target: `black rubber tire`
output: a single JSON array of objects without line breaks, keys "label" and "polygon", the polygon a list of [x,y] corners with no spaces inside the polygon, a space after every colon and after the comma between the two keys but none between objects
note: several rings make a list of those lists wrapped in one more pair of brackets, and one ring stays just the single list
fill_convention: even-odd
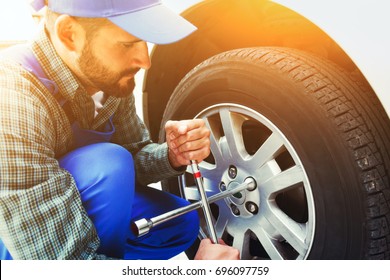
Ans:
[{"label": "black rubber tire", "polygon": [[[330,62],[296,50],[280,48],[251,48],[231,51],[212,57],[195,68],[182,80],[171,97],[164,114],[162,124],[171,119],[186,119],[195,117],[199,112],[212,105],[223,103],[239,104],[259,112],[271,121],[285,135],[299,155],[310,181],[316,213],[315,233],[308,259],[390,259],[390,190],[389,181],[390,159],[390,124],[389,119],[370,87],[340,69]],[[162,183],[165,190],[178,193],[176,180]],[[160,141],[164,140],[161,132]]]}]

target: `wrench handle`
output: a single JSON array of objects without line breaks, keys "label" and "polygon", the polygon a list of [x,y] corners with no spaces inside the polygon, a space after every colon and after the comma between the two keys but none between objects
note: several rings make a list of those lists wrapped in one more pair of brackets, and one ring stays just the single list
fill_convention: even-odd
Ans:
[{"label": "wrench handle", "polygon": [[202,207],[205,218],[206,223],[210,237],[211,241],[215,244],[218,244],[218,240],[214,225],[213,224],[212,216],[211,211],[209,204],[209,202],[204,189],[202,178],[197,162],[193,160],[190,161],[193,173],[194,179],[198,189],[200,195]]}]

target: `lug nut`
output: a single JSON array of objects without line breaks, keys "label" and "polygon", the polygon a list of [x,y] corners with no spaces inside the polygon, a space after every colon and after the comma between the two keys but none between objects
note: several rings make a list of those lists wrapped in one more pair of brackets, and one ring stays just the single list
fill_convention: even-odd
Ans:
[{"label": "lug nut", "polygon": [[240,212],[237,206],[233,204],[231,204],[231,209],[234,215],[239,216],[240,214]]},{"label": "lug nut", "polygon": [[226,186],[224,182],[221,182],[219,186],[220,190],[222,191],[226,191],[227,187],[226,189]]},{"label": "lug nut", "polygon": [[237,168],[235,166],[231,165],[230,167],[229,165],[228,173],[229,177],[233,179],[235,179],[237,175]]},{"label": "lug nut", "polygon": [[251,202],[246,202],[245,206],[248,211],[249,212],[255,215],[256,214],[258,213],[258,207],[255,203]]}]

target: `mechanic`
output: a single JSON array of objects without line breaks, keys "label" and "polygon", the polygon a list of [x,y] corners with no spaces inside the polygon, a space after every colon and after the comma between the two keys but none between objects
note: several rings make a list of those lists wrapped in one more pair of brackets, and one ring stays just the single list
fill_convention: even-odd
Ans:
[{"label": "mechanic", "polygon": [[[165,44],[177,41],[196,30],[192,24],[170,10],[157,0],[34,0],[37,10],[47,6],[44,23],[35,39],[29,44],[10,48],[3,53],[0,65],[0,246],[2,259],[168,259],[187,249],[197,238],[199,227],[198,215],[194,211],[158,226],[148,235],[139,238],[130,231],[130,221],[146,217],[152,217],[188,204],[184,199],[147,186],[151,183],[182,174],[191,160],[201,161],[210,154],[209,131],[202,120],[168,121],[165,126],[167,142],[162,144],[152,143],[146,127],[136,115],[133,92],[135,74],[141,69],[148,69],[151,65],[146,42]],[[239,251],[224,244],[212,244],[208,238],[201,242],[195,259],[239,259]]]}]

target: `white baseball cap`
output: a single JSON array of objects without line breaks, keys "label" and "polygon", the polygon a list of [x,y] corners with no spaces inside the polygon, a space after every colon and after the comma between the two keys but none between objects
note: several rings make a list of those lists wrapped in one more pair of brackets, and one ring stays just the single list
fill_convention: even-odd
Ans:
[{"label": "white baseball cap", "polygon": [[[48,7],[49,9],[60,14],[66,14],[78,17],[83,17],[106,18],[130,34],[145,41],[157,44],[166,44],[175,42],[193,33],[197,28],[185,19],[162,4],[161,0],[48,0]],[[37,11],[45,6],[45,0],[33,0],[32,5]]]}]

